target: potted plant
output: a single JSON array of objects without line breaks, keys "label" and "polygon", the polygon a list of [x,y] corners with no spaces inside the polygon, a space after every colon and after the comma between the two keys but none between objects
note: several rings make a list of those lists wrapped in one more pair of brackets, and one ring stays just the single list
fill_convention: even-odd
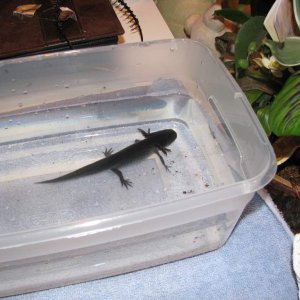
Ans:
[{"label": "potted plant", "polygon": [[[268,135],[276,153],[278,166],[278,172],[271,184],[272,189],[269,189],[275,202],[285,215],[286,208],[290,210],[285,216],[292,229],[300,232],[300,169],[299,165],[300,157],[300,5],[298,0],[293,1],[290,23],[285,17],[285,21],[278,25],[280,18],[276,15],[276,11],[284,14],[287,7],[276,7],[280,1],[267,1],[259,6],[257,1],[243,1],[247,5],[242,5],[242,0],[238,4],[234,1],[222,1],[222,9],[214,11],[214,17],[231,26],[230,30],[215,39],[216,48],[220,52],[222,61],[235,78],[246,95],[263,127]],[[281,27],[273,30],[275,25]],[[275,17],[277,17],[277,23],[275,24]],[[277,36],[278,31],[282,36]],[[290,25],[294,28],[286,28]]]}]

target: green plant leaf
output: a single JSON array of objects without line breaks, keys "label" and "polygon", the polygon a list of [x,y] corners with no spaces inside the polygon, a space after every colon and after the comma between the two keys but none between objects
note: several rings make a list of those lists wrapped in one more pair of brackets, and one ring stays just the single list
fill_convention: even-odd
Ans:
[{"label": "green plant leaf", "polygon": [[270,73],[272,72],[263,72],[263,70],[255,71],[249,69],[245,71],[245,76],[241,78],[237,78],[237,81],[243,80],[244,77],[248,77],[254,80],[262,83],[267,87],[269,88],[269,92],[268,90],[263,90],[267,93],[272,94],[278,93],[281,89],[283,84],[281,79],[279,79],[275,77]]},{"label": "green plant leaf", "polygon": [[270,111],[271,105],[260,108],[256,113],[258,118],[265,131],[268,136],[272,133],[272,131],[270,127],[269,121],[270,115]]},{"label": "green plant leaf", "polygon": [[276,96],[271,106],[269,120],[270,127],[273,132],[278,136],[287,136],[291,135],[300,136],[300,74],[299,73],[290,76],[279,93]]},{"label": "green plant leaf", "polygon": [[253,89],[254,90],[249,90],[244,92],[247,98],[251,105],[253,104],[262,96],[263,92],[259,90]]},{"label": "green plant leaf", "polygon": [[300,1],[298,0],[293,0],[293,8],[295,19],[299,29],[300,31]]},{"label": "green plant leaf", "polygon": [[245,23],[249,18],[246,14],[241,11],[235,9],[225,8],[226,9],[216,10],[214,13],[215,17],[216,16],[222,17],[236,23],[241,24]]},{"label": "green plant leaf", "polygon": [[[238,32],[237,37],[235,43],[235,62],[239,61],[242,59],[248,59],[248,47],[251,42],[255,42],[258,48],[259,48],[263,40],[267,34],[267,32],[264,27],[263,23],[265,17],[259,16],[249,18],[244,24],[243,24]],[[236,77],[240,77],[241,69],[236,64]]]},{"label": "green plant leaf", "polygon": [[269,106],[272,98],[274,98],[270,95],[265,93],[263,93],[257,100],[254,104],[253,102],[253,107],[257,112],[257,110],[266,106]]},{"label": "green plant leaf", "polygon": [[281,64],[285,66],[295,66],[300,65],[300,37],[289,37],[282,43],[277,42],[270,40],[266,40],[264,43],[270,48],[272,53],[276,58],[277,61]]},{"label": "green plant leaf", "polygon": [[239,85],[244,92],[246,91],[253,90],[258,90],[265,93],[272,95],[274,94],[279,90],[272,87],[272,82],[270,82],[266,80],[262,80],[254,78],[253,78],[250,76],[245,76],[241,78],[236,79]]}]

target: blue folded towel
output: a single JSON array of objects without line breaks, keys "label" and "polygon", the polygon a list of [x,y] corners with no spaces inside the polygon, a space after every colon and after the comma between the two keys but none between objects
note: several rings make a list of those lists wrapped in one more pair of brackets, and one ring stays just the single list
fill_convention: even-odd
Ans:
[{"label": "blue folded towel", "polygon": [[286,230],[284,222],[278,215],[276,216],[262,198],[257,193],[244,212],[234,231],[225,245],[219,249],[215,251],[179,261],[139,271],[100,280],[55,289],[7,298],[12,300],[43,299],[113,299],[128,299],[132,300],[139,299],[210,299],[239,300],[256,299],[289,300],[298,299],[297,287],[294,274],[292,270],[292,235]]}]

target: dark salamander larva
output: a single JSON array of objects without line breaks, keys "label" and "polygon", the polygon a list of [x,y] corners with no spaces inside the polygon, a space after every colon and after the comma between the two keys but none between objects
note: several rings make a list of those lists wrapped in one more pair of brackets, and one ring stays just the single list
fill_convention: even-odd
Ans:
[{"label": "dark salamander larva", "polygon": [[78,177],[86,176],[108,170],[110,170],[117,174],[121,182],[121,184],[127,188],[133,185],[131,181],[125,178],[119,168],[126,165],[133,163],[136,161],[146,158],[155,152],[159,156],[160,160],[168,172],[169,168],[165,163],[163,158],[159,152],[160,151],[166,155],[171,150],[167,148],[177,137],[177,133],[171,129],[167,129],[151,133],[149,128],[147,133],[143,129],[138,129],[145,138],[142,140],[136,140],[135,143],[113,154],[112,148],[104,151],[105,158],[102,159],[59,177],[45,181],[37,182],[38,183],[54,183],[69,180]]}]

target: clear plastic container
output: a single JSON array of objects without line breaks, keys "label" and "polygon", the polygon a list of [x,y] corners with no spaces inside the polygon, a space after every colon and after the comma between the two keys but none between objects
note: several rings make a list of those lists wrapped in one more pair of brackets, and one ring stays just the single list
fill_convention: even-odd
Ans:
[{"label": "clear plastic container", "polygon": [[[190,40],[168,40],[147,43],[112,46],[0,61],[0,296],[8,295],[48,288],[127,272],[213,250],[223,245],[231,233],[244,208],[255,192],[267,184],[275,174],[276,166],[272,148],[244,95],[229,73],[204,45]],[[67,173],[104,157],[105,148],[112,148],[116,152],[142,138],[137,128],[154,131],[169,128],[177,131],[177,139],[168,147],[172,150],[165,159],[171,170],[167,173],[156,154],[144,160],[132,163],[121,169],[125,176],[133,182],[133,188],[122,188],[117,176],[111,170],[55,184],[36,184],[37,181],[46,180]]]}]

